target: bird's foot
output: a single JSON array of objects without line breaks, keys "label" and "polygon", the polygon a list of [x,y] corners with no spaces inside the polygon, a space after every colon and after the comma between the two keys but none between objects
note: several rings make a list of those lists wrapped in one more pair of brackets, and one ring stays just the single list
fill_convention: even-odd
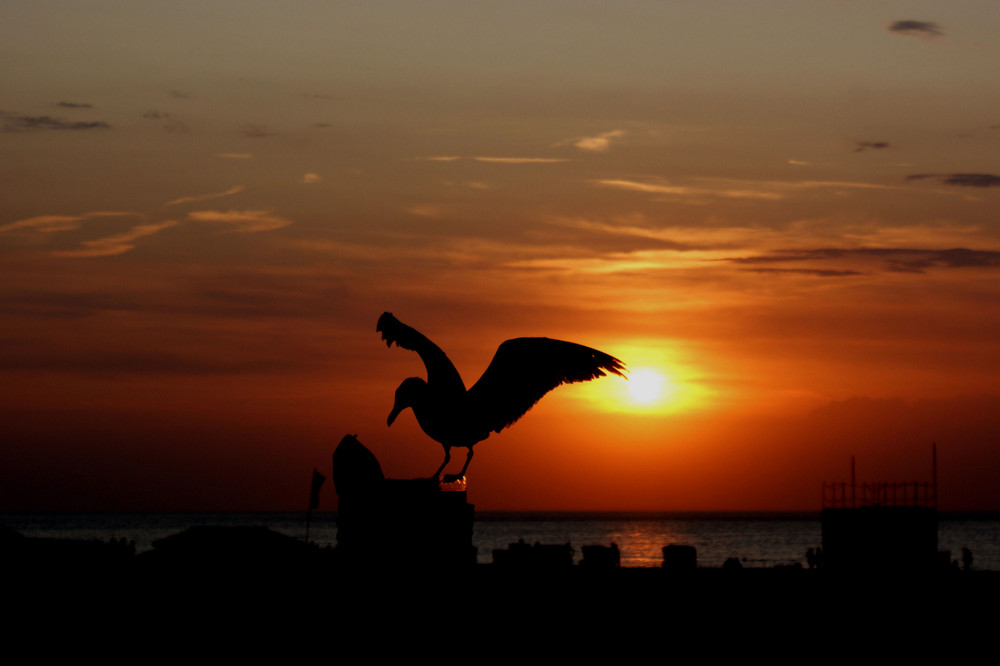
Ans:
[{"label": "bird's foot", "polygon": [[441,478],[441,482],[444,483],[465,482],[465,474],[449,474],[445,475]]}]

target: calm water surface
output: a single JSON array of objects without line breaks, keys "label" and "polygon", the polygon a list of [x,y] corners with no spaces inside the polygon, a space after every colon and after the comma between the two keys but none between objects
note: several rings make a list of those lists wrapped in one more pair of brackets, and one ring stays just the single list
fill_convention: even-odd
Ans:
[{"label": "calm water surface", "polygon": [[[696,546],[699,566],[716,567],[732,556],[741,559],[745,566],[767,567],[805,562],[806,549],[821,545],[821,528],[818,514],[717,513],[713,514],[630,514],[478,513],[473,535],[480,562],[492,562],[492,549],[504,548],[522,538],[527,543],[572,544],[578,562],[582,545],[617,543],[624,567],[660,566],[663,546],[675,543]],[[305,536],[305,514],[293,513],[189,513],[181,514],[0,514],[1,523],[28,536],[101,540],[124,538],[135,543],[139,552],[152,548],[152,542],[196,525],[262,525],[299,539]],[[939,521],[939,548],[959,557],[963,546],[972,549],[975,569],[1000,570],[1000,514],[942,514]],[[309,538],[322,546],[336,546],[336,515],[322,512],[313,516]]]}]

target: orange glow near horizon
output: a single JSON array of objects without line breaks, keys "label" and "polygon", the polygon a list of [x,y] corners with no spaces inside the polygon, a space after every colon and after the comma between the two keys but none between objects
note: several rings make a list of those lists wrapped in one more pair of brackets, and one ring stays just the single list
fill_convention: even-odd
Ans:
[{"label": "orange glow near horizon", "polygon": [[583,344],[622,359],[632,379],[610,376],[556,388],[511,427],[477,445],[468,488],[477,509],[815,509],[820,482],[833,479],[852,454],[883,480],[920,473],[929,441],[939,443],[944,507],[1000,509],[1000,268],[1000,160],[995,78],[1000,12],[988,3],[939,3],[926,21],[906,21],[907,3],[802,3],[791,20],[784,3],[623,3],[568,13],[562,3],[534,3],[529,21],[506,2],[466,3],[459,13],[421,3],[312,3],[296,13],[270,2],[234,16],[217,0],[195,3],[118,3],[114,18],[91,4],[18,3],[17,20],[0,22],[4,54],[0,236],[0,427],[0,505],[12,509],[299,509],[312,467],[328,470],[331,450],[345,433],[355,434],[396,478],[427,476],[444,454],[408,413],[386,427],[395,391],[405,377],[426,375],[418,355],[382,344],[374,325],[385,310],[439,344],[471,387],[506,338],[544,336]]}]

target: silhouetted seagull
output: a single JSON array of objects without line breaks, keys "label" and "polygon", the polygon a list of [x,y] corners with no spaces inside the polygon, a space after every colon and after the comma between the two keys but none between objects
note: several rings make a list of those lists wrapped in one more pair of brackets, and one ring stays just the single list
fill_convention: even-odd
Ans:
[{"label": "silhouetted seagull", "polygon": [[389,348],[393,344],[419,354],[427,370],[427,380],[415,377],[405,379],[396,391],[394,406],[387,420],[389,427],[405,408],[412,408],[419,425],[428,436],[442,444],[445,450],[444,461],[432,478],[438,478],[451,459],[451,447],[468,447],[467,461],[459,474],[445,476],[446,480],[463,478],[471,461],[475,444],[513,424],[547,393],[562,384],[586,381],[604,376],[606,371],[623,377],[624,363],[610,355],[579,344],[541,337],[511,339],[501,344],[486,371],[471,389],[467,390],[456,368],[440,348],[423,335],[386,312],[381,315],[376,328]]}]

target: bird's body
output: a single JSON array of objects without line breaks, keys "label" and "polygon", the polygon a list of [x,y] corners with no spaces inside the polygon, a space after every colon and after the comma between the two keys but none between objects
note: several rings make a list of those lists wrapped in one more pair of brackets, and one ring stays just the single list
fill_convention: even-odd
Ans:
[{"label": "bird's body", "polygon": [[396,391],[395,403],[387,421],[390,426],[401,411],[408,407],[412,409],[422,430],[445,448],[445,460],[434,476],[438,476],[450,460],[450,448],[463,447],[470,449],[460,476],[464,476],[472,457],[474,445],[515,422],[549,391],[564,383],[585,381],[605,375],[605,371],[622,376],[623,364],[612,356],[578,344],[545,338],[519,338],[506,341],[498,349],[489,367],[477,383],[467,390],[457,370],[444,352],[426,337],[398,320],[390,313],[383,313],[376,327],[389,347],[394,343],[419,354],[427,370],[428,380],[413,377],[406,379]]}]

